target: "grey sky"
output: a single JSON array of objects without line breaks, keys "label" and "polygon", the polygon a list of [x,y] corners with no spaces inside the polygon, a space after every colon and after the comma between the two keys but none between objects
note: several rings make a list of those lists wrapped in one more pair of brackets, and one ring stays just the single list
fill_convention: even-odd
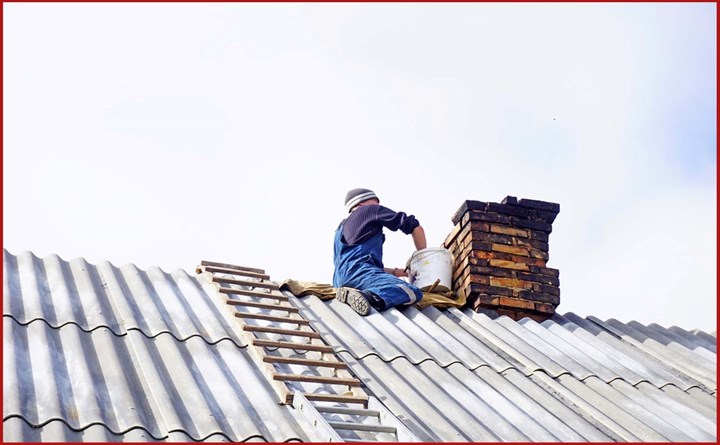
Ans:
[{"label": "grey sky", "polygon": [[[375,190],[385,206],[417,215],[426,230],[430,245],[440,245],[452,227],[450,217],[465,199],[499,202],[506,195],[557,202],[562,206],[550,238],[550,266],[561,270],[562,301],[558,311],[715,331],[716,327],[716,184],[717,58],[716,4],[70,4],[10,4],[4,4],[4,244],[13,254],[28,249],[40,256],[56,253],[66,259],[83,256],[89,261],[192,270],[203,258],[263,268],[275,279],[332,280],[332,233],[344,214],[343,199],[348,188],[365,187]],[[412,251],[411,238],[389,232],[386,243],[386,265],[403,266]]]}]

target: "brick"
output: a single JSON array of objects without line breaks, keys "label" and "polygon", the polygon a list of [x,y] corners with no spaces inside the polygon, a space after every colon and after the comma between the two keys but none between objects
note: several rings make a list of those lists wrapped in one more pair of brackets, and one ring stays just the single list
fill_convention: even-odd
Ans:
[{"label": "brick", "polygon": [[510,261],[495,259],[489,259],[489,265],[493,267],[499,267],[509,269],[528,271],[529,269],[528,264],[521,263]]},{"label": "brick", "polygon": [[495,233],[526,238],[528,237],[528,232],[525,230],[494,224],[490,224],[490,232]]},{"label": "brick", "polygon": [[493,267],[485,267],[475,266],[477,267],[470,266],[470,273],[499,277],[508,278],[516,278],[516,271],[508,269],[499,268]]},{"label": "brick", "polygon": [[548,211],[536,210],[529,210],[528,219],[537,221],[541,221],[549,224],[553,223],[558,213]]},{"label": "brick", "polygon": [[560,291],[559,287],[541,284],[539,283],[534,283],[532,287],[533,291],[540,293],[552,295],[556,296],[560,296]]},{"label": "brick", "polygon": [[490,276],[488,285],[515,288],[529,289],[533,289],[533,285],[539,285],[539,283],[535,283],[529,282],[515,278],[508,278],[494,277]]},{"label": "brick", "polygon": [[547,243],[548,241],[549,243],[549,237],[548,233],[539,231],[532,230],[528,230],[529,238],[532,240],[542,241]]},{"label": "brick", "polygon": [[507,309],[499,308],[495,310],[498,314],[499,315],[504,315],[509,317],[516,321],[519,319],[518,312],[509,310]]},{"label": "brick", "polygon": [[[529,266],[546,266],[546,260],[539,258],[531,258],[514,255],[510,254],[509,261],[517,262],[526,264]],[[496,254],[500,256],[500,253]],[[506,255],[508,254],[503,254]]]},{"label": "brick", "polygon": [[484,294],[478,294],[475,298],[476,303],[481,303],[485,305],[496,306],[500,305],[499,304],[500,298],[499,296]]},{"label": "brick", "polygon": [[560,209],[560,205],[556,203],[542,201],[529,199],[520,199],[518,203],[520,206],[532,209],[548,211],[556,213],[559,213]]},{"label": "brick", "polygon": [[535,303],[526,300],[514,298],[506,297],[499,297],[499,306],[517,308],[527,309],[534,310],[535,308]]},{"label": "brick", "polygon": [[492,244],[492,250],[494,251],[508,253],[516,255],[525,256],[529,256],[529,251],[520,247],[504,245],[502,244]]},{"label": "brick", "polygon": [[537,273],[527,273],[518,271],[516,274],[517,278],[524,280],[529,281],[535,282],[548,285],[559,286],[559,279],[551,276],[542,275]]},{"label": "brick", "polygon": [[491,222],[510,225],[511,224],[510,217],[505,215],[501,215],[496,213],[481,211],[472,211],[465,214],[462,218],[462,222],[464,223],[472,221],[478,221]]},{"label": "brick", "polygon": [[524,218],[518,218],[512,217],[512,225],[516,227],[531,229],[548,233],[548,234],[552,232],[552,225],[541,221],[535,221]]},{"label": "brick", "polygon": [[545,321],[550,318],[552,317],[546,314],[531,312],[519,312],[518,315],[519,319],[526,318],[524,317],[530,318],[539,323],[541,323]]},{"label": "brick", "polygon": [[472,283],[484,285],[490,285],[490,277],[486,276],[469,274],[465,278],[460,281],[457,281],[456,283],[458,287],[468,287]]},{"label": "brick", "polygon": [[547,275],[555,277],[559,277],[559,271],[560,270],[546,267],[539,267],[538,272],[543,275]]},{"label": "brick", "polygon": [[560,297],[558,296],[535,292],[527,290],[524,290],[517,292],[517,296],[524,299],[533,301],[535,302],[552,304],[559,305]]},{"label": "brick", "polygon": [[532,248],[546,252],[550,251],[549,250],[549,244],[542,241],[523,238],[515,238],[516,245],[523,247]]},{"label": "brick", "polygon": [[548,252],[544,252],[539,250],[533,249],[529,249],[528,252],[529,252],[529,256],[533,258],[538,258],[542,259],[546,261],[549,260],[549,256]]},{"label": "brick", "polygon": [[505,205],[491,202],[487,204],[487,211],[497,213],[504,215],[513,216],[523,218],[527,218],[529,214],[529,209],[524,207],[515,206],[509,205]]},{"label": "brick", "polygon": [[551,304],[541,303],[535,303],[535,310],[538,312],[549,314],[554,314],[555,312],[555,306]]},{"label": "brick", "polygon": [[506,205],[518,205],[518,202],[517,197],[507,195],[501,202],[501,204]]},{"label": "brick", "polygon": [[469,287],[469,294],[483,294],[494,295],[509,296],[513,296],[511,289],[507,288],[471,283]]},{"label": "brick", "polygon": [[453,224],[457,224],[461,219],[463,215],[471,211],[476,210],[485,210],[487,205],[485,202],[476,201],[470,200],[466,200],[454,214],[451,219]]},{"label": "brick", "polygon": [[480,232],[473,232],[473,238],[482,241],[496,243],[500,243],[508,245],[513,245],[513,240],[512,236],[507,235],[490,233]]},{"label": "brick", "polygon": [[446,238],[443,244],[444,247],[447,248],[455,241],[458,235],[464,226],[460,224],[456,224]]}]

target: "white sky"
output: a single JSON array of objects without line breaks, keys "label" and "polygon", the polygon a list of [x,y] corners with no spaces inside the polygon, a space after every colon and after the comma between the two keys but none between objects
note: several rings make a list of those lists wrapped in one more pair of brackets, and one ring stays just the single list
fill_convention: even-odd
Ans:
[{"label": "white sky", "polygon": [[[507,195],[560,203],[561,211],[552,227],[549,267],[560,269],[561,312],[712,331],[716,329],[717,32],[716,4],[111,4],[7,4],[3,5],[4,108],[3,173],[4,247],[14,254],[29,250],[40,256],[83,257],[90,261],[192,271],[204,259],[264,268],[276,282],[287,278],[331,282],[333,231],[344,214],[344,194],[355,186],[374,189],[384,205],[416,215],[426,229],[429,245],[438,247],[452,228],[450,218],[465,199],[499,202]],[[412,252],[412,238],[387,231],[385,264],[402,267]]]}]

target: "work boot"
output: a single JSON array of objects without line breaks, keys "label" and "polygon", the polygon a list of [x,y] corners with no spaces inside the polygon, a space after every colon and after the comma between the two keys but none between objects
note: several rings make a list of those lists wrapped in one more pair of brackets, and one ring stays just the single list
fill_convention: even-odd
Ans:
[{"label": "work boot", "polygon": [[345,287],[341,287],[336,292],[336,299],[342,303],[349,305],[355,312],[362,316],[368,315],[370,311],[370,304],[365,292],[351,288]]}]

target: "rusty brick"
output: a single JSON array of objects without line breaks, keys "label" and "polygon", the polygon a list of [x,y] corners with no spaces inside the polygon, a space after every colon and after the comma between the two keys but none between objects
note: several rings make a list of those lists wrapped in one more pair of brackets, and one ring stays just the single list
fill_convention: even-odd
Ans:
[{"label": "rusty brick", "polygon": [[476,302],[484,304],[484,305],[497,306],[499,305],[500,298],[499,296],[484,294],[478,294],[475,298]]},{"label": "rusty brick", "polygon": [[515,228],[496,224],[490,224],[490,231],[493,233],[503,234],[505,235],[516,236],[526,238],[528,237],[528,232],[525,230]]},{"label": "rusty brick", "polygon": [[489,265],[493,267],[497,267],[509,269],[520,270],[526,271],[529,270],[529,266],[527,264],[510,261],[495,259],[489,259]]},{"label": "rusty brick", "polygon": [[535,240],[545,242],[549,242],[549,237],[548,233],[532,230],[528,230],[528,238],[532,240]]},{"label": "rusty brick", "polygon": [[486,259],[477,258],[473,257],[468,257],[468,259],[471,265],[476,266],[487,267],[488,265],[488,260]]},{"label": "rusty brick", "polygon": [[534,310],[535,306],[534,302],[521,299],[514,298],[508,297],[500,297],[499,300],[499,306],[518,308]]},{"label": "rusty brick", "polygon": [[502,244],[492,244],[492,250],[494,251],[513,254],[523,256],[529,256],[529,251],[520,247],[514,246],[510,246]]},{"label": "rusty brick", "polygon": [[531,289],[533,288],[533,284],[539,284],[521,280],[514,278],[489,277],[489,284],[493,286],[498,286],[514,288]]},{"label": "rusty brick", "polygon": [[517,262],[526,264],[529,266],[546,266],[546,260],[539,258],[532,258],[515,255],[510,254],[509,261]]},{"label": "rusty brick", "polygon": [[487,267],[477,266],[470,269],[471,273],[476,274],[492,276],[506,278],[516,278],[516,272],[515,270],[499,268],[495,267]]}]

